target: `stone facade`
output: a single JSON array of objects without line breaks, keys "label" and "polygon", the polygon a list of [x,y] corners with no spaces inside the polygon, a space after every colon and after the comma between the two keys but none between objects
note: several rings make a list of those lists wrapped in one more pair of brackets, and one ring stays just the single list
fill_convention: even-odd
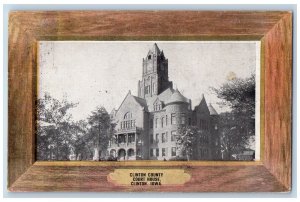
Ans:
[{"label": "stone facade", "polygon": [[166,59],[163,52],[158,47],[156,43],[143,60],[143,71],[142,80],[138,82],[138,96],[135,96],[129,91],[118,109],[111,112],[111,117],[116,125],[116,132],[113,138],[109,143],[108,150],[109,155],[116,157],[120,160],[168,160],[180,155],[176,145],[176,136],[178,125],[190,125],[197,126],[203,131],[203,135],[197,138],[196,151],[192,158],[195,160],[207,160],[215,158],[215,154],[214,147],[218,144],[216,136],[217,132],[216,119],[217,121],[217,113],[211,105],[207,105],[206,101],[203,94],[200,103],[192,110],[191,100],[183,96],[178,89],[173,89],[173,84],[168,77],[168,59]]}]

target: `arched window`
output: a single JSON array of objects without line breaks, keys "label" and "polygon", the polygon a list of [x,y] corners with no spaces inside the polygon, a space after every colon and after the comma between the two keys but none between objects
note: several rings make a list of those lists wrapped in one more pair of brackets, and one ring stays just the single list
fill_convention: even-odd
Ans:
[{"label": "arched window", "polygon": [[127,112],[126,114],[125,112],[124,119],[128,119],[132,118],[132,113],[131,112]]},{"label": "arched window", "polygon": [[172,125],[176,124],[176,116],[174,112],[172,115],[171,113],[171,123]]},{"label": "arched window", "polygon": [[164,117],[162,117],[161,122],[161,126],[163,129],[164,125],[164,121],[165,121]]},{"label": "arched window", "polygon": [[166,127],[168,124],[168,115],[166,115]]},{"label": "arched window", "polygon": [[159,127],[158,126],[158,118],[156,118],[155,121],[155,128]]}]

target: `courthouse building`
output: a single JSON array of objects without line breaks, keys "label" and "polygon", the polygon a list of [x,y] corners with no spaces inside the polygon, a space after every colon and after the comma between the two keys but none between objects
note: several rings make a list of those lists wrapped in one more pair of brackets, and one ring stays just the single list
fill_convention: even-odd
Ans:
[{"label": "courthouse building", "polygon": [[116,157],[120,160],[168,160],[174,158],[179,155],[176,143],[177,128],[181,125],[191,125],[199,127],[203,132],[197,139],[195,153],[191,158],[195,160],[207,160],[215,158],[215,148],[217,143],[217,113],[213,106],[207,104],[204,96],[197,92],[202,97],[200,102],[193,110],[191,100],[187,98],[177,89],[173,89],[173,83],[169,81],[168,72],[168,60],[163,53],[155,43],[152,48],[143,59],[142,69],[143,68],[142,78],[138,83],[138,95],[136,96],[129,91],[118,109],[111,112],[111,118],[116,124],[115,133],[113,137],[109,142],[108,151],[109,155]]}]

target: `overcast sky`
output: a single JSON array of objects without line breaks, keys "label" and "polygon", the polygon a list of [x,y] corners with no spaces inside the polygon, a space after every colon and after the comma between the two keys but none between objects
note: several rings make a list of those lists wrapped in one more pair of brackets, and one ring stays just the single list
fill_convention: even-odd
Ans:
[{"label": "overcast sky", "polygon": [[[49,92],[54,98],[61,99],[65,96],[71,102],[79,103],[77,107],[71,111],[74,119],[78,120],[86,118],[96,107],[101,105],[105,107],[109,113],[113,108],[117,109],[130,89],[133,95],[137,95],[137,83],[142,77],[142,58],[146,57],[149,49],[152,48],[154,42],[74,42],[61,42],[42,41],[39,45],[39,95],[43,95],[44,92]],[[217,87],[221,85],[229,79],[235,76],[245,78],[259,69],[259,42],[163,42],[159,41],[157,43],[159,48],[164,51],[165,56],[169,61],[169,78],[182,94],[192,100],[193,107],[200,102],[201,94],[204,93],[207,102],[212,104],[219,113],[227,110],[216,105],[217,100],[216,96],[211,93],[209,89],[210,86]]]}]

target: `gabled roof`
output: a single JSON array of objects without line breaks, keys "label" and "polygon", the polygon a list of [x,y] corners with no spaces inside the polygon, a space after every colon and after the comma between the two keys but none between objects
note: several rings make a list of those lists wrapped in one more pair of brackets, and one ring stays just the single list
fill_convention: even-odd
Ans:
[{"label": "gabled roof", "polygon": [[131,91],[129,90],[125,97],[119,106],[117,110],[118,112],[120,108],[122,106],[124,102],[127,98],[127,97],[131,95]]},{"label": "gabled roof", "polygon": [[148,111],[147,103],[145,99],[134,96],[132,96],[140,106],[144,107],[145,111]]},{"label": "gabled roof", "polygon": [[153,109],[153,105],[158,98],[161,102],[165,103],[169,98],[170,98],[174,91],[170,86],[169,88],[168,88],[158,95],[147,98],[146,101],[148,106],[148,110],[151,111],[155,110]]},{"label": "gabled roof", "polygon": [[148,110],[147,104],[145,99],[141,98],[131,95],[131,91],[129,89],[129,91],[123,100],[119,107],[117,111],[119,111],[120,107],[122,106],[124,102],[128,97],[132,97],[135,102],[145,109],[145,111],[149,111]]},{"label": "gabled roof", "polygon": [[210,113],[210,112],[204,96],[204,94],[202,94],[202,97],[200,102],[199,105],[198,104],[195,108],[195,110],[201,113],[211,114]]},{"label": "gabled roof", "polygon": [[218,115],[218,113],[217,112],[211,104],[209,104],[208,107],[210,114],[211,115]]},{"label": "gabled roof", "polygon": [[153,103],[153,104],[158,103],[162,103],[162,102],[159,98],[158,96]]},{"label": "gabled roof", "polygon": [[170,99],[167,100],[165,104],[168,105],[166,104],[177,103],[189,103],[189,100],[180,93],[178,89],[176,89],[170,98]]},{"label": "gabled roof", "polygon": [[158,97],[161,101],[166,102],[174,92],[174,89],[170,87],[168,87],[168,88],[158,95]]}]

